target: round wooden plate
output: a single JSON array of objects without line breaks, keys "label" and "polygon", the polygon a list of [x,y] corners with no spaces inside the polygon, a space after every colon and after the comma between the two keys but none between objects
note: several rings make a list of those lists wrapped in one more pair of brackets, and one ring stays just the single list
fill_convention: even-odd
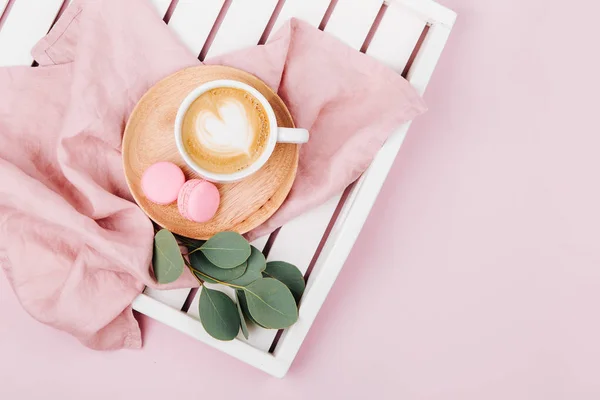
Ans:
[{"label": "round wooden plate", "polygon": [[270,158],[263,168],[251,176],[239,182],[227,184],[217,184],[221,197],[221,204],[213,219],[205,223],[197,223],[184,219],[178,211],[176,203],[165,206],[152,203],[146,199],[141,190],[141,177],[146,168],[159,161],[170,161],[181,167],[187,179],[200,178],[185,163],[177,150],[174,137],[174,121],[179,106],[188,93],[201,84],[218,79],[233,79],[249,84],[261,92],[268,100],[276,113],[278,125],[282,127],[294,127],[292,117],[282,100],[263,82],[253,75],[237,69],[221,66],[198,66],[182,70],[164,79],[151,88],[141,99],[132,112],[125,130],[122,148],[124,170],[130,191],[138,204],[154,222],[172,232],[191,238],[206,239],[219,232],[226,231],[235,231],[243,234],[262,224],[281,206],[292,186],[297,170],[299,154],[299,144],[278,144]]}]

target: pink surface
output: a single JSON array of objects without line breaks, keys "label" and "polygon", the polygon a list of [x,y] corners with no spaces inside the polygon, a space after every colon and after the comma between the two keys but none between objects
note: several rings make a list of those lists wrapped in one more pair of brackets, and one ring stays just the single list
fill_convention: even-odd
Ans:
[{"label": "pink surface", "polygon": [[185,183],[181,189],[178,199],[178,207],[179,211],[183,217],[196,222],[205,222],[211,219],[215,214],[219,206],[220,200],[220,195],[216,186],[210,182],[199,179],[192,179]]},{"label": "pink surface", "polygon": [[[139,348],[143,340],[130,304],[145,286],[165,288],[197,287],[198,282],[187,269],[176,282],[159,286],[151,273],[153,230],[149,219],[134,203],[126,184],[120,150],[124,125],[137,102],[152,85],[179,70],[200,64],[196,54],[191,53],[164,23],[149,0],[75,0],[33,51],[40,68],[23,66],[0,68],[0,215],[0,263],[24,308],[37,320],[74,335],[85,345],[95,349]],[[265,46],[255,46],[206,61],[246,70],[270,85],[286,102],[297,126],[311,129],[314,137],[302,147],[295,182],[283,205],[271,218],[248,234],[257,238],[341,192],[365,170],[387,137],[398,127],[426,110],[422,99],[404,78],[375,60],[348,47],[335,38],[301,21],[293,20],[282,27]],[[161,115],[161,120],[175,116]]]},{"label": "pink surface", "polygon": [[159,162],[152,165],[145,170],[142,176],[141,182],[142,190],[145,196],[151,201],[158,204],[170,204],[177,200],[180,190],[185,182],[185,177],[182,170],[176,165],[170,162]]},{"label": "pink surface", "polygon": [[426,95],[430,112],[416,121],[361,236],[285,380],[274,379],[158,323],[143,318],[145,349],[105,353],[87,350],[69,336],[35,322],[20,308],[4,276],[0,275],[0,399],[56,398],[119,399],[211,398],[228,399],[312,398],[447,399],[598,399],[600,395],[600,323],[597,310],[600,303],[600,192],[598,184],[600,138],[597,119],[600,60],[591,46],[599,31],[592,16],[600,14],[600,4],[588,0],[560,1],[522,0],[488,1],[446,0],[461,16]]}]

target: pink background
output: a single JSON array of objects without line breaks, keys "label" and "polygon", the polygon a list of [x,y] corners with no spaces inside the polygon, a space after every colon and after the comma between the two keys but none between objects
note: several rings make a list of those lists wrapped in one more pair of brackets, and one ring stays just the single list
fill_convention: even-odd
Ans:
[{"label": "pink background", "polygon": [[591,0],[444,0],[461,15],[427,93],[430,112],[415,123],[362,234],[285,380],[277,380],[151,320],[142,319],[146,339],[143,351],[91,352],[69,337],[35,322],[20,308],[4,276],[0,273],[0,398],[9,400],[58,397],[95,399],[199,397],[225,399],[289,398],[500,399],[600,399],[600,250],[599,129],[596,121],[600,64],[595,42],[600,4]]}]

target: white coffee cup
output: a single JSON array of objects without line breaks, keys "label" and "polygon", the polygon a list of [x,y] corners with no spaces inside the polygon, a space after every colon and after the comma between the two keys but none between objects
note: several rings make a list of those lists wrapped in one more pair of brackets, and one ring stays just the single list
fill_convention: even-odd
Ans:
[{"label": "white coffee cup", "polygon": [[[278,127],[275,112],[265,97],[256,89],[251,86],[241,82],[233,80],[216,80],[204,84],[198,87],[188,94],[181,104],[178,110],[175,121],[175,139],[178,150],[186,163],[198,174],[202,177],[210,181],[221,183],[235,182],[243,179],[258,171],[268,160],[272,154],[277,143],[306,143],[309,138],[309,133],[306,129]],[[223,87],[240,89],[249,93],[257,99],[263,106],[267,114],[270,126],[267,146],[256,161],[244,169],[231,173],[226,174],[209,171],[199,166],[188,154],[183,144],[182,135],[182,131],[183,121],[186,113],[194,101],[208,90]]]}]

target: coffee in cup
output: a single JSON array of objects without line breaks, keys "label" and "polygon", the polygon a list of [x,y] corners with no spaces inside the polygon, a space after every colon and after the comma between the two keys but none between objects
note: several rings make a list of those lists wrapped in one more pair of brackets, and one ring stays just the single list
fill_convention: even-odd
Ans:
[{"label": "coffee in cup", "polygon": [[270,126],[267,112],[258,99],[248,92],[241,89],[229,87],[218,87],[205,92],[193,101],[184,116],[182,127],[182,138],[184,149],[193,161],[200,167],[211,172],[221,174],[228,174],[243,170],[255,162],[266,149],[270,132]]},{"label": "coffee in cup", "polygon": [[256,89],[244,83],[233,80],[217,80],[201,85],[190,93],[181,104],[176,117],[175,128],[175,138],[178,149],[187,164],[196,172],[205,179],[216,182],[233,182],[244,178],[259,170],[269,159],[277,143],[305,143],[309,137],[308,131],[304,129],[278,127],[274,111],[264,96]]}]

